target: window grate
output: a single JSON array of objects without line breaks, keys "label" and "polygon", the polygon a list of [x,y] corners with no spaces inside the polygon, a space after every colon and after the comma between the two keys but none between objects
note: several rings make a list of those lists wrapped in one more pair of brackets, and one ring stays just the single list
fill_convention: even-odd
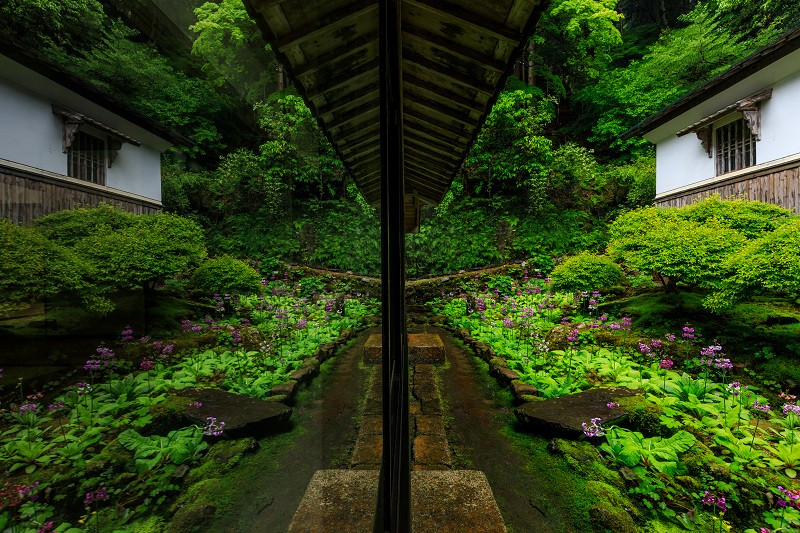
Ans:
[{"label": "window grate", "polygon": [[717,176],[751,166],[756,165],[756,139],[743,119],[739,119],[716,129],[716,162]]},{"label": "window grate", "polygon": [[105,167],[105,148],[103,140],[86,133],[82,131],[78,131],[68,151],[68,176],[98,184],[105,185],[106,178]]}]

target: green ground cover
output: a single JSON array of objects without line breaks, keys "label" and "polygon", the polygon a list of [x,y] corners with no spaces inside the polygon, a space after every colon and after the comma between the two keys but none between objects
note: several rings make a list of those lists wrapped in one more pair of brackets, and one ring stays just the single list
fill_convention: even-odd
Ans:
[{"label": "green ground cover", "polygon": [[137,335],[128,327],[114,345],[100,345],[80,370],[50,384],[44,390],[31,390],[23,378],[16,385],[9,408],[0,411],[0,461],[9,474],[0,489],[0,530],[16,532],[115,531],[159,531],[160,514],[180,491],[183,483],[221,451],[215,444],[224,430],[224,420],[207,419],[205,424],[187,425],[183,413],[197,407],[192,400],[169,395],[170,391],[191,387],[213,387],[256,398],[270,398],[271,388],[284,382],[322,344],[335,340],[343,330],[357,326],[365,315],[374,312],[375,301],[359,297],[346,286],[328,287],[317,280],[291,281],[288,275],[264,280],[260,293],[247,295],[214,295],[211,313],[196,320],[184,320],[179,330],[163,340]]},{"label": "green ground cover", "polygon": [[[603,457],[593,469],[610,469],[613,478],[622,466],[631,469],[641,481],[619,493],[636,504],[628,514],[641,532],[674,528],[702,531],[731,528],[737,531],[783,530],[800,526],[800,513],[795,505],[799,487],[795,481],[800,463],[799,420],[795,397],[781,389],[785,382],[777,380],[777,369],[792,368],[792,351],[771,348],[748,354],[746,346],[718,342],[714,326],[727,320],[699,307],[703,294],[685,293],[682,308],[659,293],[645,293],[626,300],[615,297],[612,305],[603,306],[601,293],[586,291],[573,293],[551,291],[549,278],[522,270],[515,279],[508,276],[495,278],[486,283],[477,277],[455,294],[433,301],[434,311],[448,316],[452,326],[469,329],[476,340],[488,343],[524,381],[538,387],[540,397],[549,398],[597,387],[624,386],[645,391],[637,400],[608,407],[628,412],[627,427],[603,426],[601,421],[586,420],[585,444]],[[793,334],[796,325],[765,327],[765,317],[776,314],[793,317],[798,308],[791,299],[763,296],[738,304],[725,316],[735,324],[747,324],[751,329],[726,338],[741,340],[756,332],[761,334],[749,340],[751,345],[767,346]],[[675,322],[696,301],[698,323]],[[720,328],[720,332],[734,335],[736,329]],[[762,335],[769,328],[775,336]]]}]

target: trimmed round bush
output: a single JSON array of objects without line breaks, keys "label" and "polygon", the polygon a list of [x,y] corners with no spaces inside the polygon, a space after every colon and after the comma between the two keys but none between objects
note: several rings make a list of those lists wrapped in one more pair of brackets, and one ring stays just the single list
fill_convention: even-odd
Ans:
[{"label": "trimmed round bush", "polygon": [[557,290],[590,290],[611,287],[622,283],[624,276],[622,269],[607,256],[594,254],[590,252],[582,252],[577,255],[569,258],[556,267],[551,275],[552,287]]},{"label": "trimmed round bush", "polygon": [[257,272],[249,265],[229,255],[222,255],[208,260],[197,269],[192,278],[192,287],[197,291],[210,294],[238,293],[249,294],[259,292],[261,285],[261,279]]}]

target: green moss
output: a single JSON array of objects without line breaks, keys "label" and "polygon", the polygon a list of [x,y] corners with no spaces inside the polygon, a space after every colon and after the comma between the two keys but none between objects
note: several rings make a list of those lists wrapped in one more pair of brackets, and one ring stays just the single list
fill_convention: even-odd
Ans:
[{"label": "green moss", "polygon": [[624,483],[619,473],[606,467],[599,459],[597,449],[591,443],[584,441],[574,441],[562,439],[553,439],[547,447],[551,452],[563,456],[569,466],[575,470],[582,478],[588,481],[600,482],[624,490]]},{"label": "green moss", "polygon": [[698,440],[697,440],[691,448],[678,457],[687,467],[691,475],[705,474],[710,475],[718,479],[731,479],[731,474],[727,466],[722,460],[718,459],[712,451],[708,447]]},{"label": "green moss", "polygon": [[123,472],[127,463],[133,460],[133,452],[127,450],[116,438],[107,445],[95,456],[91,460],[87,462],[85,468],[86,472],[101,472],[111,468],[115,472]]},{"label": "green moss", "polygon": [[166,434],[170,431],[184,427],[188,425],[185,413],[189,409],[189,404],[196,400],[192,398],[179,396],[168,396],[163,402],[150,406],[148,411],[153,420],[148,427],[149,433],[162,434]]},{"label": "green moss", "polygon": [[228,472],[235,468],[240,463],[244,456],[254,453],[258,450],[259,446],[256,440],[251,438],[226,441],[224,440],[217,443],[213,446],[202,464],[192,470],[185,481],[189,484],[195,484],[204,479],[213,479],[221,477]]},{"label": "green moss", "polygon": [[215,504],[216,498],[211,495],[218,493],[221,484],[218,479],[204,479],[192,485],[178,497],[171,509],[175,513],[165,531],[169,533],[187,533],[206,530],[204,525],[216,515],[217,508]]},{"label": "green moss", "polygon": [[266,401],[278,402],[285,403],[287,400],[287,395],[274,395],[263,398]]},{"label": "green moss", "polygon": [[664,408],[646,400],[643,394],[631,397],[618,399],[621,408],[627,415],[627,422],[633,429],[642,433],[647,436],[669,436],[673,432],[661,424],[661,418],[664,414]]}]

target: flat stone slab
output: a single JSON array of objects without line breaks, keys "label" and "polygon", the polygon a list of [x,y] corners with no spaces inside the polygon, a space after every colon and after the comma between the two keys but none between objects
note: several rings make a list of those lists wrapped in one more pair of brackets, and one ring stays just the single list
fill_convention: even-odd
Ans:
[{"label": "flat stone slab", "polygon": [[422,434],[414,438],[413,451],[414,462],[418,464],[439,465],[450,466],[452,462],[449,450],[448,442],[444,435],[428,434],[430,435]]},{"label": "flat stone slab", "polygon": [[[438,334],[408,334],[409,350],[409,364],[413,365],[422,364],[444,364],[445,360],[444,344]],[[364,355],[363,360],[365,364],[378,364],[382,363],[382,334],[372,334],[368,339],[364,348]]]},{"label": "flat stone slab", "polygon": [[420,435],[445,435],[445,428],[443,418],[441,415],[428,415],[420,414],[416,416],[416,432]]},{"label": "flat stone slab", "polygon": [[291,417],[292,409],[281,403],[262,400],[217,389],[212,389],[191,387],[177,390],[172,393],[176,396],[192,398],[201,404],[201,407],[189,407],[184,414],[191,420],[201,426],[205,425],[208,417],[214,417],[218,422],[225,422],[224,433],[233,438],[239,438],[251,436],[260,436],[286,421]]},{"label": "flat stone slab", "polygon": [[541,401],[528,402],[516,408],[514,412],[518,420],[537,432],[573,437],[577,437],[584,433],[582,423],[589,423],[592,418],[600,418],[601,423],[612,422],[624,418],[625,414],[620,408],[609,408],[607,404],[619,398],[634,396],[645,393],[640,389],[630,389],[623,387],[599,388],[574,394],[557,397]]},{"label": "flat stone slab", "polygon": [[[413,533],[440,533],[459,532],[482,533],[507,533],[505,526],[485,475],[478,471],[441,471],[411,471],[411,520]],[[373,526],[379,471],[341,470],[320,470],[315,473],[289,528],[289,533],[356,533],[371,533]]]},{"label": "flat stone slab", "polygon": [[352,466],[367,464],[379,465],[382,459],[383,445],[383,436],[380,434],[373,434],[371,435],[360,435],[356,442],[351,462]]}]

